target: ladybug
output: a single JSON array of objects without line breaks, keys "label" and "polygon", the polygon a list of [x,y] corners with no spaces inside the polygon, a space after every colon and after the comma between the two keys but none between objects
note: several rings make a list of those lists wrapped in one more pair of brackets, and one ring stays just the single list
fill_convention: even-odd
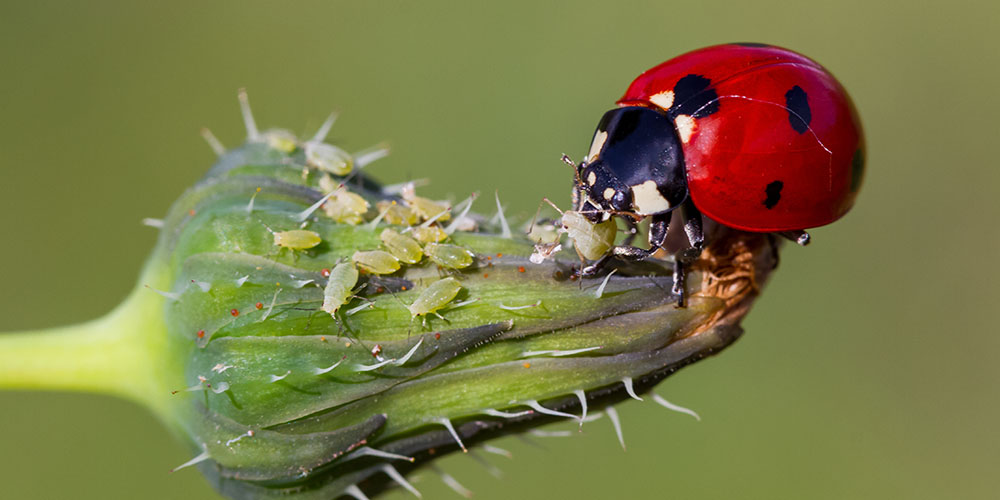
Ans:
[{"label": "ladybug", "polygon": [[[748,43],[712,46],[686,53],[649,69],[635,79],[613,109],[605,113],[598,124],[587,156],[577,165],[563,158],[577,169],[573,193],[574,207],[594,223],[619,215],[633,230],[637,221],[650,217],[649,249],[631,246],[631,237],[604,257],[643,260],[664,245],[673,212],[678,209],[690,246],[676,255],[674,290],[683,306],[684,268],[699,256],[704,245],[703,218],[743,231],[777,233],[805,245],[810,239],[805,229],[825,225],[843,216],[852,206],[864,172],[864,142],[859,119],[846,91],[827,70],[807,57],[779,47]],[[582,270],[593,272],[597,265]]]}]

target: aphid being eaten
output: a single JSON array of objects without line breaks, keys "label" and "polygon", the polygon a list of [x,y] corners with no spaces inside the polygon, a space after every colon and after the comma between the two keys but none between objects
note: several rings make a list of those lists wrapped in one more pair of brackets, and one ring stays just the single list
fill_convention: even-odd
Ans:
[{"label": "aphid being eaten", "polygon": [[475,260],[475,254],[466,248],[455,245],[436,243],[431,243],[425,244],[424,252],[430,260],[442,267],[452,269],[462,269],[471,265]]},{"label": "aphid being eaten", "polygon": [[329,277],[326,285],[324,289],[324,299],[321,309],[335,317],[335,313],[351,299],[353,287],[357,284],[359,274],[354,263],[348,262],[337,264],[329,273]]},{"label": "aphid being eaten", "polygon": [[391,254],[387,252],[379,250],[374,250],[370,251],[356,251],[352,256],[352,261],[358,265],[363,270],[372,274],[390,274],[399,270],[400,266],[399,260]]},{"label": "aphid being eaten", "polygon": [[448,277],[434,282],[421,292],[413,303],[407,308],[411,313],[412,318],[433,314],[444,320],[437,312],[451,302],[457,295],[462,288],[459,282],[455,278]]},{"label": "aphid being eaten", "polygon": [[418,264],[422,258],[424,253],[419,243],[413,239],[394,230],[388,228],[383,230],[379,237],[389,252],[400,261],[409,264]]}]

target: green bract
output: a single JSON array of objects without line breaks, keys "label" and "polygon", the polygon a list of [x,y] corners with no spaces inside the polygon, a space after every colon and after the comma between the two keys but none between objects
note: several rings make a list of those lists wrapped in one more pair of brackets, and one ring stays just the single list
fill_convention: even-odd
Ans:
[{"label": "green bract", "polygon": [[[648,390],[677,369],[719,351],[740,336],[739,323],[773,265],[773,252],[765,237],[721,230],[690,276],[690,306],[679,309],[670,293],[672,262],[613,265],[614,273],[579,279],[573,273],[581,263],[574,250],[552,251],[530,262],[536,243],[520,233],[506,238],[477,215],[479,232],[445,232],[436,224],[449,218],[446,205],[413,195],[397,199],[365,175],[350,171],[351,157],[338,148],[322,146],[322,133],[303,144],[288,134],[259,135],[250,121],[248,143],[222,154],[205,178],[181,196],[163,221],[158,245],[132,298],[106,319],[72,331],[83,340],[51,356],[119,358],[115,363],[95,363],[88,375],[60,387],[113,392],[140,401],[153,409],[191,445],[193,461],[223,495],[241,499],[277,498],[312,499],[372,495],[395,483],[405,484],[404,474],[450,451],[468,449],[488,439],[568,418],[577,419]],[[25,380],[50,376],[15,358],[31,341],[9,338],[3,360],[19,364]],[[365,212],[366,204],[353,200],[350,219],[321,207],[349,197],[380,209]],[[269,228],[284,229],[281,243]],[[417,224],[436,217],[420,229],[398,224]],[[422,250],[410,236],[428,243]]]}]

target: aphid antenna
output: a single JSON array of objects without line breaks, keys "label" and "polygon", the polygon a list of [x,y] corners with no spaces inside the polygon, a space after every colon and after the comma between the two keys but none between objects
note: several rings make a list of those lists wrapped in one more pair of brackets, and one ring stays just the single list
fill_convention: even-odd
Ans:
[{"label": "aphid antenna", "polygon": [[[563,215],[564,211],[562,210],[550,200],[546,197],[542,199],[542,202],[547,203],[561,215]],[[541,204],[541,203],[540,203],[539,208],[540,210]]]},{"label": "aphid antenna", "polygon": [[325,195],[312,205],[296,215],[293,219],[298,222],[302,222],[305,221],[317,210],[333,196],[343,189],[345,184],[342,181],[339,186]]},{"label": "aphid antenna", "polygon": [[322,143],[326,138],[329,132],[339,116],[339,112],[332,111],[313,136],[307,143]]},{"label": "aphid antenna", "polygon": [[573,168],[576,182],[577,186],[582,185],[583,181],[580,175],[580,169],[578,165],[566,154],[562,154],[560,159],[564,163],[572,167]]},{"label": "aphid antenna", "polygon": [[259,142],[261,139],[260,134],[253,116],[249,102],[247,93],[245,88],[238,89],[238,97],[242,115],[247,134],[247,140],[253,142]]},{"label": "aphid antenna", "polygon": [[209,146],[217,156],[222,156],[226,151],[226,149],[219,139],[206,127],[201,127],[200,134]]}]

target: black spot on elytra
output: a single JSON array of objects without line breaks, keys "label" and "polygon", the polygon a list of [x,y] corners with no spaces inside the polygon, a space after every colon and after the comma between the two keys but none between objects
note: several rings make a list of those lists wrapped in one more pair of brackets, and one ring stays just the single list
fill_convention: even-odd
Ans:
[{"label": "black spot on elytra", "polygon": [[851,166],[851,171],[850,192],[858,192],[863,177],[865,160],[864,156],[864,152],[862,148],[858,148],[853,155]]},{"label": "black spot on elytra", "polygon": [[765,187],[766,198],[763,202],[763,204],[767,209],[771,209],[780,201],[783,185],[783,181],[773,181]]},{"label": "black spot on elytra", "polygon": [[800,87],[796,85],[786,92],[785,97],[789,121],[792,128],[797,132],[801,134],[807,131],[812,118],[807,93]]},{"label": "black spot on elytra", "polygon": [[752,42],[736,42],[729,45],[734,45],[746,47],[765,48],[773,47],[768,44]]},{"label": "black spot on elytra", "polygon": [[718,111],[719,105],[717,92],[710,87],[712,81],[700,75],[690,74],[681,78],[674,87],[674,104],[668,113],[672,119],[679,115],[687,115],[697,118],[708,116]]}]

